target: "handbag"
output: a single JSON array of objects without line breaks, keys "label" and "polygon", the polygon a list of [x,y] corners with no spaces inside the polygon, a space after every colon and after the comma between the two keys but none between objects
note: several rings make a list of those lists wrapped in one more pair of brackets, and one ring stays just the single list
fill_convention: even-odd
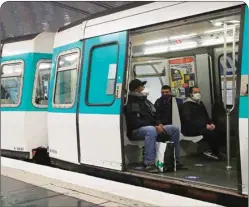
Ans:
[{"label": "handbag", "polygon": [[176,171],[176,166],[175,151],[175,147],[174,143],[170,141],[165,141],[167,142],[157,142],[156,145],[156,155],[155,164],[157,168],[158,168],[160,172],[171,172]]}]

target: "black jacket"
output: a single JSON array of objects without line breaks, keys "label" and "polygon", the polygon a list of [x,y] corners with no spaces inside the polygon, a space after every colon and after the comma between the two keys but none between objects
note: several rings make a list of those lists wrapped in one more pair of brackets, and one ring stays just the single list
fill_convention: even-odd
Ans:
[{"label": "black jacket", "polygon": [[[155,103],[156,113],[157,124],[170,125],[172,124],[172,98],[168,101],[164,100],[161,96],[159,99],[157,99]],[[182,100],[177,98],[176,99],[177,105],[178,105],[182,104]]]},{"label": "black jacket", "polygon": [[183,135],[188,136],[192,136],[201,135],[206,128],[207,123],[208,124],[212,124],[212,122],[206,110],[205,106],[203,102],[197,103],[191,100],[192,99],[187,99],[184,103],[180,108],[181,120],[181,130]]},{"label": "black jacket", "polygon": [[155,126],[156,124],[155,112],[156,112],[154,107],[152,103],[148,100],[146,96],[140,95],[138,95],[130,93],[128,97],[128,102],[126,106],[125,107],[125,112],[127,127],[127,136],[130,138],[132,135],[133,130],[146,126]]}]

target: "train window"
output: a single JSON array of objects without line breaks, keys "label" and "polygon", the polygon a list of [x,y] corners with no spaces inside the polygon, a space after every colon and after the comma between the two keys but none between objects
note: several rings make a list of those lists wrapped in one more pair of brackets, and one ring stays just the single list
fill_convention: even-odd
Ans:
[{"label": "train window", "polygon": [[20,105],[22,92],[22,84],[23,74],[24,62],[21,60],[15,60],[17,61],[12,61],[4,62],[1,67],[1,106],[4,107],[16,107]]},{"label": "train window", "polygon": [[48,93],[49,85],[51,70],[51,61],[47,60],[42,60],[37,63],[37,65],[36,74],[34,84],[34,88],[33,93],[32,102],[34,106],[44,108],[42,107],[47,107],[48,103]]},{"label": "train window", "polygon": [[57,66],[56,77],[54,94],[53,99],[53,103],[55,107],[72,107],[74,103],[76,91],[77,83],[78,72],[79,62],[80,50],[78,49],[74,49],[69,51],[63,52],[58,56],[57,62]]},{"label": "train window", "polygon": [[118,55],[118,47],[119,47],[117,43],[113,43],[111,44],[107,44],[99,46],[96,46],[91,49],[90,58],[90,63],[88,71],[87,84],[86,104],[91,106],[92,105],[110,105],[114,102],[115,98],[114,94],[115,90],[116,78],[117,67]]}]

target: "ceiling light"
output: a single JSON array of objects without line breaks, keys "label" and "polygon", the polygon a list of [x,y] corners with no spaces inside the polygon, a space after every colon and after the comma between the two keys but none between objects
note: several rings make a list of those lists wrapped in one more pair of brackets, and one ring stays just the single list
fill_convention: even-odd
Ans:
[{"label": "ceiling light", "polygon": [[185,35],[173,36],[168,39],[173,40],[174,40],[186,38],[198,35],[195,33],[191,33],[193,34]]},{"label": "ceiling light", "polygon": [[168,42],[168,38],[164,38],[162,39],[155,40],[147,41],[145,43],[146,45],[157,44],[157,43]]},{"label": "ceiling light", "polygon": [[159,47],[155,48],[148,48],[144,50],[144,54],[153,54],[167,52],[168,51],[168,47]]},{"label": "ceiling light", "polygon": [[172,51],[182,50],[187,49],[193,48],[197,47],[197,43],[190,43],[192,44],[188,44],[176,46],[171,46],[169,50]]},{"label": "ceiling light", "polygon": [[224,24],[221,22],[214,22],[213,25],[216,26],[222,26]]},{"label": "ceiling light", "polygon": [[238,20],[231,20],[227,22],[235,24],[237,23],[240,23],[240,21]]},{"label": "ceiling light", "polygon": [[[218,32],[224,31],[224,28],[222,28],[213,30],[204,31],[204,34],[206,34]],[[231,30],[233,28],[231,27],[227,27],[227,30]]]}]

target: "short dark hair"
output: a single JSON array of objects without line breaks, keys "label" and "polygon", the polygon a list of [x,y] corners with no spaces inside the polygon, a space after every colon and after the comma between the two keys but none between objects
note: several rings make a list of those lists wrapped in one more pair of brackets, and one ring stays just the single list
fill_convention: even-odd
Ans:
[{"label": "short dark hair", "polygon": [[189,95],[193,93],[193,89],[196,88],[200,88],[196,85],[191,87],[190,87],[188,91],[188,93]]},{"label": "short dark hair", "polygon": [[171,91],[171,87],[169,85],[166,85],[162,86],[161,90],[167,90],[167,89]]}]

